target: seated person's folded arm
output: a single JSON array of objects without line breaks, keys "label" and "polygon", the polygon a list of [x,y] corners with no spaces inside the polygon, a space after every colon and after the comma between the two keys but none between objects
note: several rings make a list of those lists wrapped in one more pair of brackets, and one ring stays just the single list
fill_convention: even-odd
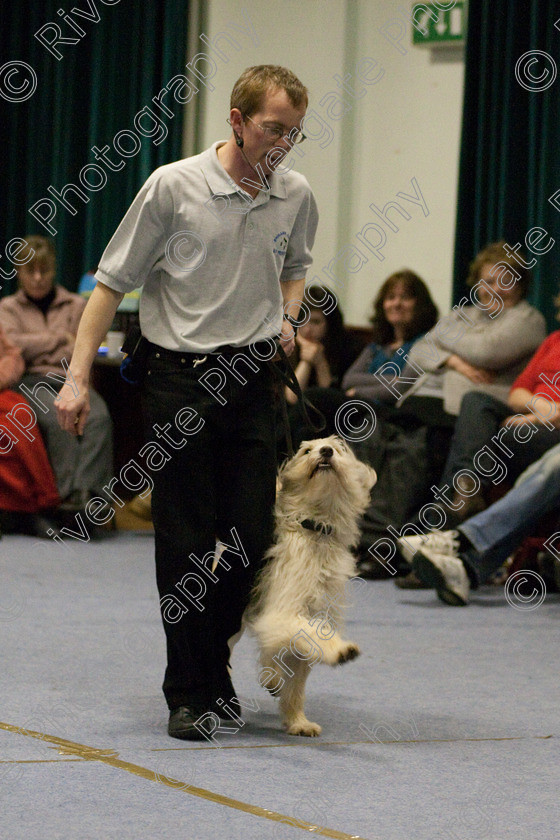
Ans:
[{"label": "seated person's folded arm", "polygon": [[533,395],[529,389],[518,387],[520,388],[513,388],[510,392],[508,399],[508,405],[512,408],[515,413],[528,414],[527,403],[532,399]]},{"label": "seated person's folded arm", "polygon": [[508,405],[512,408],[516,415],[523,415],[513,420],[510,418],[502,425],[518,425],[524,422],[530,421],[538,425],[543,425],[545,420],[556,428],[560,428],[560,403],[551,400],[544,396],[539,397],[526,388],[519,387],[512,389],[508,398]]},{"label": "seated person's folded arm", "polygon": [[495,377],[494,373],[484,368],[473,365],[468,362],[457,354],[451,354],[446,361],[446,366],[451,369],[463,375],[473,382],[479,384],[489,384],[494,381]]}]

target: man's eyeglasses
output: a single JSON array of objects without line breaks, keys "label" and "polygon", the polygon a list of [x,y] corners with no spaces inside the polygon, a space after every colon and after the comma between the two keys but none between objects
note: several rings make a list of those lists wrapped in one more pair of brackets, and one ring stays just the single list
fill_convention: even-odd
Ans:
[{"label": "man's eyeglasses", "polygon": [[289,133],[282,127],[269,127],[258,124],[249,116],[244,116],[244,118],[249,120],[255,124],[269,139],[276,141],[286,136],[289,141],[294,144],[301,144],[307,137],[299,130],[293,128]]}]

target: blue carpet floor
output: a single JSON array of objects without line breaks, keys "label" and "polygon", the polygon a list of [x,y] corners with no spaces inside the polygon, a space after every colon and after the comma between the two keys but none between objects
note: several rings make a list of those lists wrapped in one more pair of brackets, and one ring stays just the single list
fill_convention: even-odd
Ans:
[{"label": "blue carpet floor", "polygon": [[259,687],[254,641],[244,636],[233,653],[234,685],[249,710],[239,731],[216,736],[215,742],[182,743],[166,735],[167,711],[160,688],[165,658],[153,565],[153,536],[147,534],[116,534],[99,543],[62,546],[25,537],[5,537],[0,543],[0,626],[2,653],[0,721],[0,837],[4,840],[80,840],[155,838],[169,840],[285,840],[306,836],[376,840],[555,840],[558,836],[558,790],[560,786],[558,651],[560,647],[560,596],[550,594],[532,611],[509,605],[500,586],[474,592],[468,608],[446,608],[431,591],[399,591],[390,580],[352,584],[347,635],[361,645],[363,656],[339,669],[315,668],[308,682],[306,713],[324,727],[320,739],[291,738],[280,729],[275,700]]}]

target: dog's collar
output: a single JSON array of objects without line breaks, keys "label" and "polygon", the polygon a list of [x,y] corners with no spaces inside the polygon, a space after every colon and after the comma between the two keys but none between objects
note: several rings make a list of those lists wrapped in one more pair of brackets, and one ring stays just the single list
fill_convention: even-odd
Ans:
[{"label": "dog's collar", "polygon": [[329,525],[321,522],[317,522],[311,519],[305,519],[300,523],[303,528],[322,534],[324,536],[328,536],[332,534],[333,528]]}]

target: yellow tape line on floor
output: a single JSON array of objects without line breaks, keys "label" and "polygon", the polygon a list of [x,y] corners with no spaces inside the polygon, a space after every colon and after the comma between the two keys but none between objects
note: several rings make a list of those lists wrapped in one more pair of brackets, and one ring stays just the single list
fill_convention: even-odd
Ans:
[{"label": "yellow tape line on floor", "polygon": [[188,794],[231,808],[273,821],[283,823],[322,836],[339,840],[367,840],[359,836],[346,833],[312,824],[298,818],[289,817],[280,813],[239,801],[195,786],[187,785],[179,780],[164,776],[141,766],[119,759],[116,751],[109,749],[98,749],[46,734],[19,727],[0,721],[0,729],[55,744],[61,754],[78,756],[87,760],[98,761],[123,770],[145,779],[159,783]]}]

